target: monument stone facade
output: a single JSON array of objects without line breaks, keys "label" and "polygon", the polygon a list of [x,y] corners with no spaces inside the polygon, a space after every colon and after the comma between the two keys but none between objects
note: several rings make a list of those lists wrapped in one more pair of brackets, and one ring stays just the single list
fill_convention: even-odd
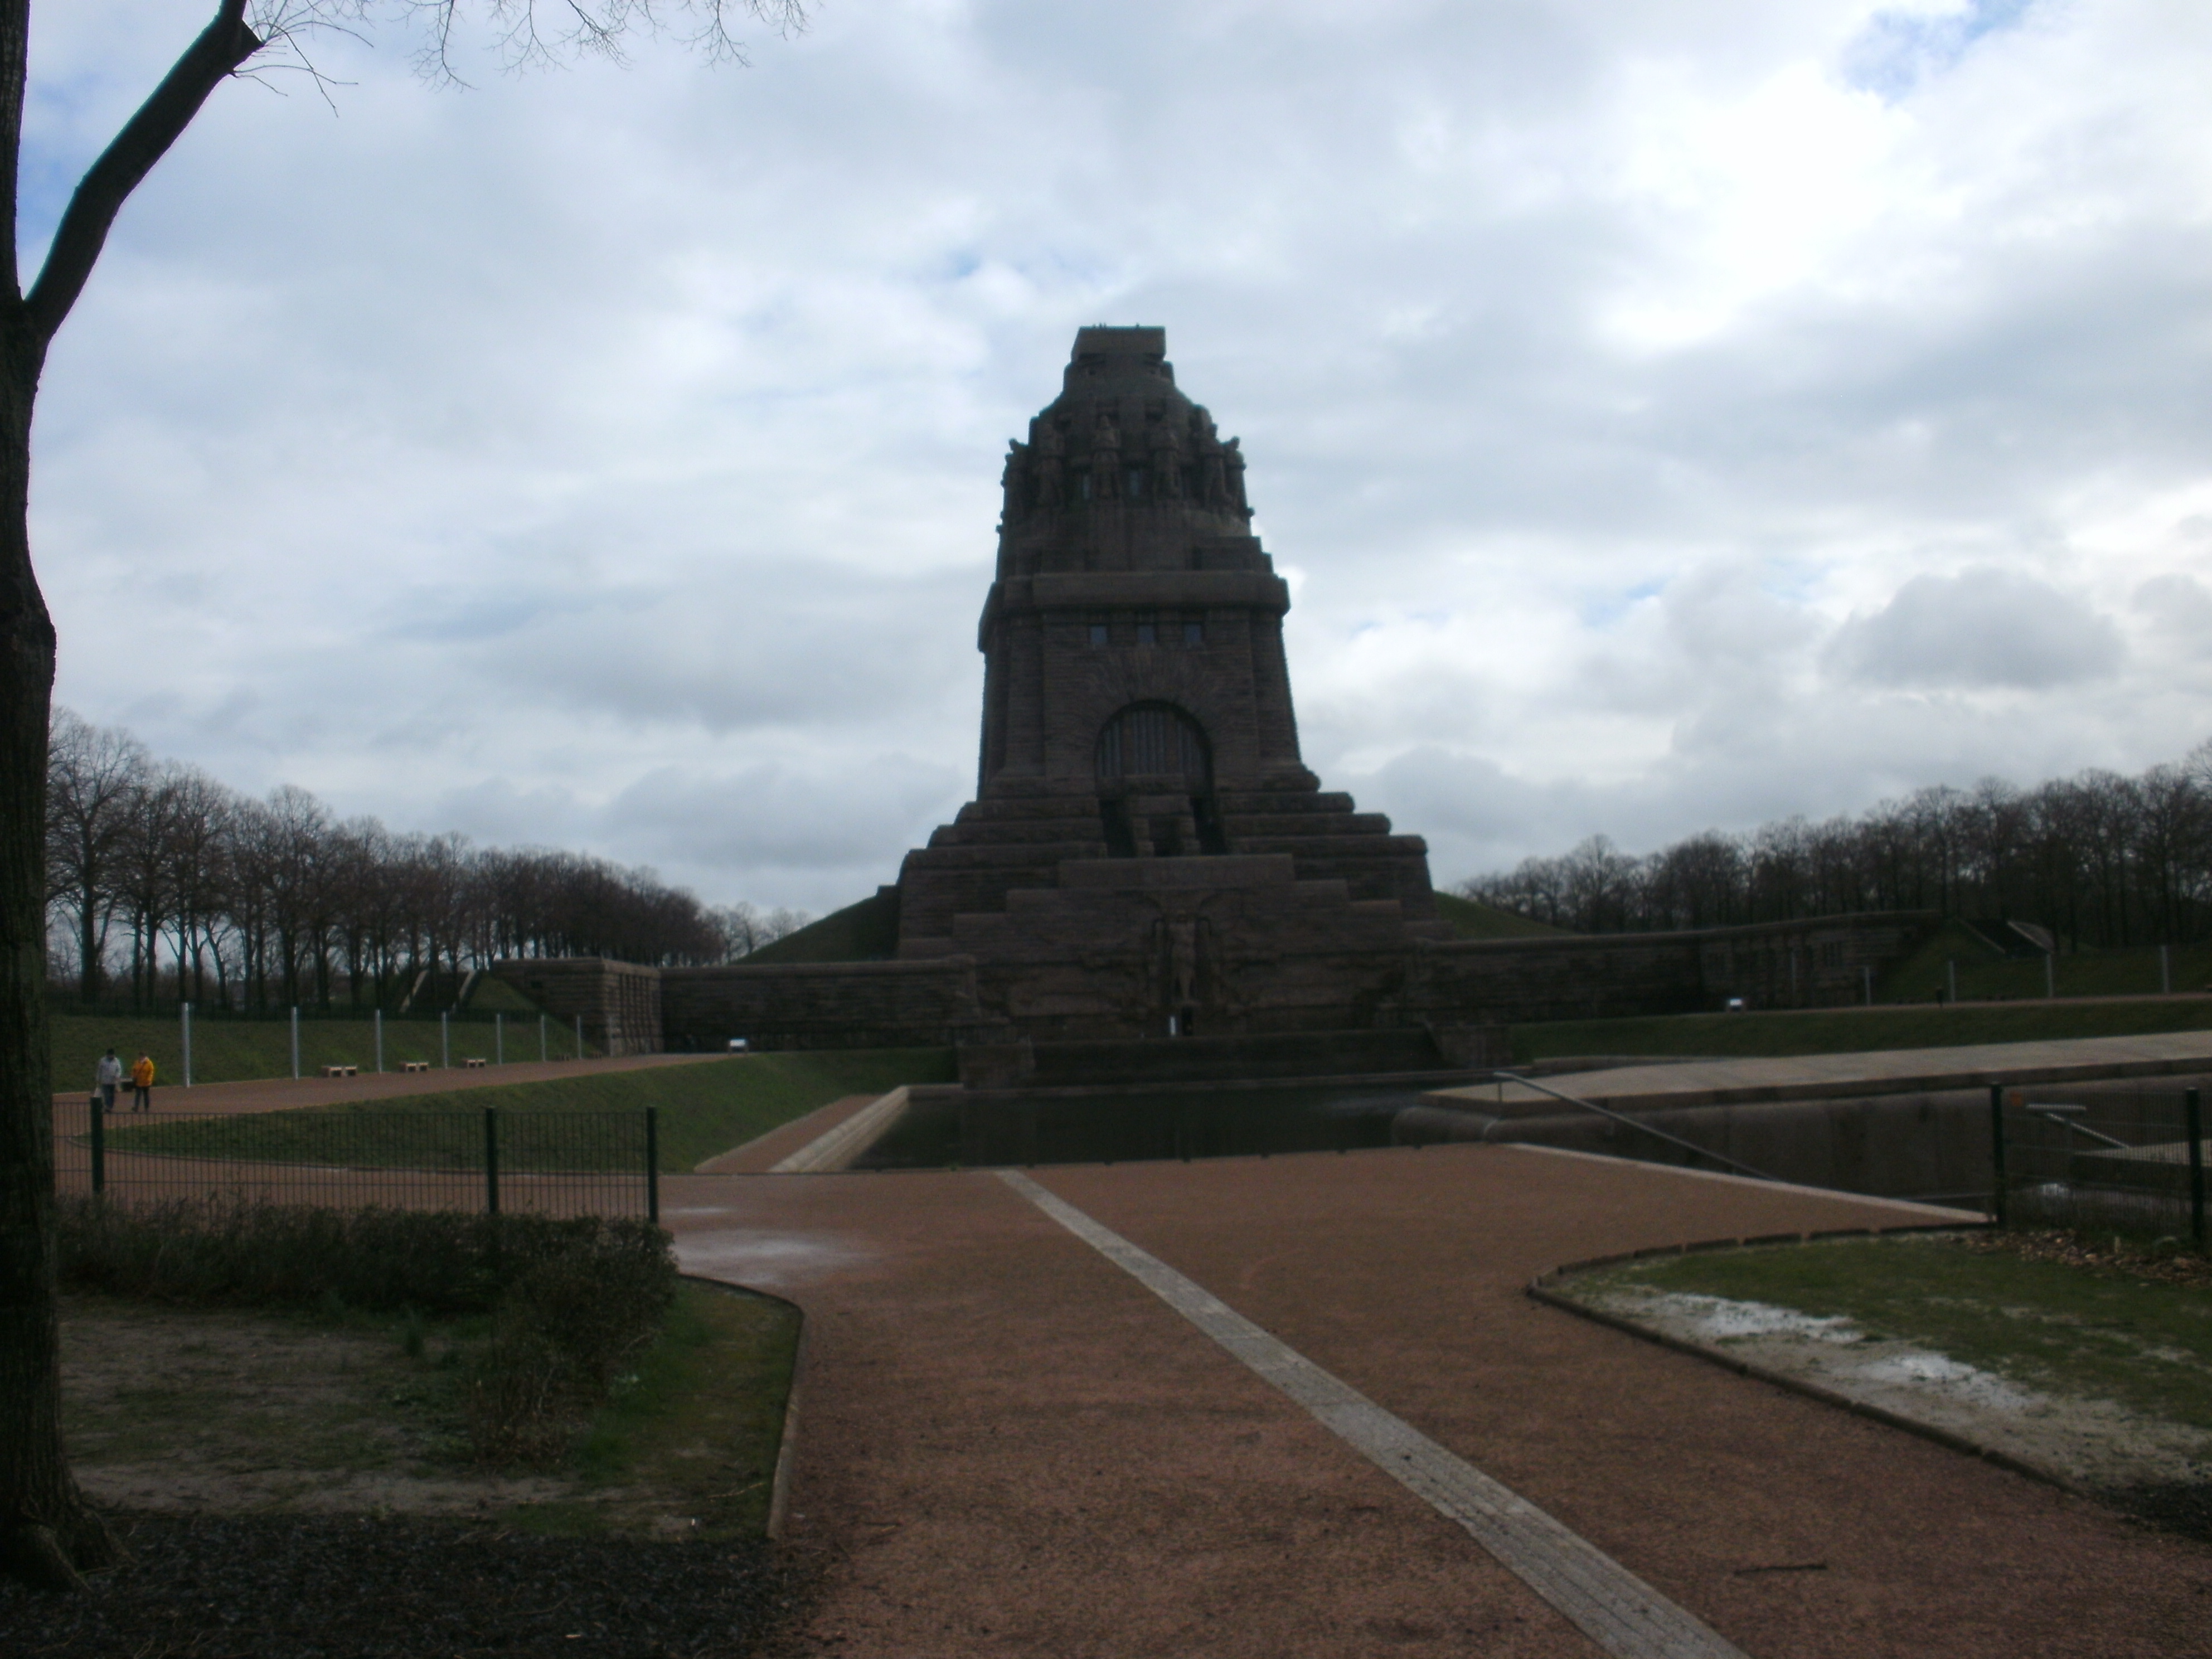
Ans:
[{"label": "monument stone facade", "polygon": [[721,1048],[734,1037],[763,1048],[957,1046],[970,1083],[1466,1067],[1502,1060],[1500,1022],[1688,1012],[1747,994],[1767,1008],[1851,1003],[1935,925],[1931,914],[1853,915],[1687,933],[1464,939],[1438,914],[1424,843],[1322,786],[1303,761],[1281,629],[1290,592],[1252,531],[1243,454],[1176,386],[1162,328],[1081,329],[1059,394],[1008,451],[996,566],[976,635],[985,666],[975,799],[904,860],[897,884],[862,904],[882,945],[843,958],[660,969],[586,959],[507,961],[493,970],[612,1052]]},{"label": "monument stone facade", "polygon": [[1425,842],[1322,787],[1302,760],[1281,625],[1291,596],[1253,533],[1242,448],[1177,386],[1160,327],[1081,329],[1060,393],[1009,448],[995,574],[977,629],[985,671],[976,799],[905,860],[898,881],[898,960],[973,959],[982,1015],[1036,1041],[1212,1036],[1370,1026],[1390,1020],[1413,941],[1450,938],[1431,893]]}]

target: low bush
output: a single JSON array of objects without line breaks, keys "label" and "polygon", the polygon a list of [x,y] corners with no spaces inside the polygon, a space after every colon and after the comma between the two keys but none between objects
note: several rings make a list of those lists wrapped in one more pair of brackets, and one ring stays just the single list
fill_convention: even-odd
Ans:
[{"label": "low bush", "polygon": [[665,1306],[676,1273],[665,1233],[638,1220],[289,1206],[240,1199],[185,1199],[153,1206],[123,1207],[80,1195],[58,1200],[58,1273],[64,1286],[152,1300],[314,1307],[331,1297],[360,1310],[455,1314],[492,1311],[507,1290],[543,1263],[568,1263],[621,1294],[641,1295]]},{"label": "low bush", "polygon": [[127,1209],[80,1197],[62,1199],[58,1207],[60,1282],[66,1287],[158,1301],[297,1308],[327,1315],[349,1310],[402,1313],[417,1344],[422,1315],[491,1315],[492,1336],[466,1360],[471,1448],[488,1462],[542,1461],[557,1452],[582,1416],[607,1400],[617,1380],[658,1331],[672,1299],[678,1276],[667,1233],[639,1220],[365,1209],[338,1210],[210,1198]]}]

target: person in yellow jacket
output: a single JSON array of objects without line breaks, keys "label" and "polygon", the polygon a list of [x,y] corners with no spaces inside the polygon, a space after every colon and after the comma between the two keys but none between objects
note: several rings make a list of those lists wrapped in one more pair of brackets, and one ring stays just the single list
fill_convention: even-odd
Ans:
[{"label": "person in yellow jacket", "polygon": [[149,1056],[142,1054],[131,1068],[131,1074],[134,1091],[132,1110],[148,1112],[150,1109],[150,1091],[155,1079],[155,1066]]}]

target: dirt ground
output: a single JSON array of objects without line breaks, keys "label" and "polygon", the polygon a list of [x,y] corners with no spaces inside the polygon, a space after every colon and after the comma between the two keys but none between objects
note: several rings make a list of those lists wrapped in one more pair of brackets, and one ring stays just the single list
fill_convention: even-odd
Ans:
[{"label": "dirt ground", "polygon": [[684,1539],[706,1522],[715,1536],[731,1532],[731,1486],[760,1486],[768,1472],[732,1461],[736,1401],[716,1400],[684,1415],[682,1443],[659,1447],[620,1480],[490,1469],[472,1462],[463,1435],[451,1337],[433,1326],[419,1358],[406,1353],[399,1321],[344,1323],[240,1311],[150,1307],[105,1298],[68,1297],[63,1303],[64,1426],[78,1481],[103,1508],[143,1515],[330,1515],[437,1516],[568,1533]]},{"label": "dirt ground", "polygon": [[76,1472],[86,1492],[104,1506],[148,1512],[243,1514],[273,1512],[471,1515],[571,1496],[572,1483],[550,1477],[514,1477],[470,1468],[453,1424],[437,1410],[434,1338],[424,1359],[405,1354],[395,1320],[387,1329],[339,1328],[272,1316],[221,1310],[161,1309],[75,1296],[63,1301],[64,1423]]}]

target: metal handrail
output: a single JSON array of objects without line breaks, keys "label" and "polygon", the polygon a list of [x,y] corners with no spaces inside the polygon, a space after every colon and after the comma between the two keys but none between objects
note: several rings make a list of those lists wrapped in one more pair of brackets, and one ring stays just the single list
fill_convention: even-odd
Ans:
[{"label": "metal handrail", "polygon": [[1583,1097],[1573,1096],[1510,1071],[1501,1071],[1494,1074],[1503,1080],[1520,1083],[1554,1098],[1585,1109],[1657,1138],[1676,1146],[1727,1166],[1731,1170],[1760,1181],[1778,1182],[1779,1178],[1673,1134],[1644,1121]]},{"label": "metal handrail", "polygon": [[2064,1115],[2070,1112],[2082,1112],[2087,1109],[2085,1106],[2058,1103],[2024,1103],[2023,1110],[2061,1125],[2085,1137],[2120,1150],[2135,1150],[2132,1144],[2087,1127]]}]

